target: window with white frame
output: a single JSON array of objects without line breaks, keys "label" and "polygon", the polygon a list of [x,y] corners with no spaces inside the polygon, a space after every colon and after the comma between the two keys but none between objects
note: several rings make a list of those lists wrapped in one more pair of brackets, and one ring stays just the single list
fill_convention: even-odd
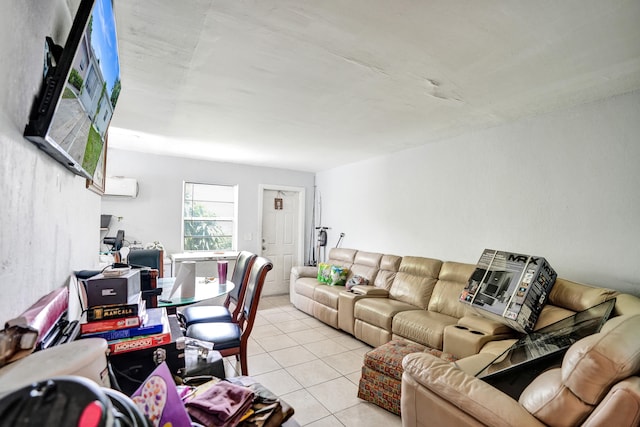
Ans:
[{"label": "window with white frame", "polygon": [[231,185],[220,185],[185,182],[183,194],[183,250],[193,251],[234,250],[236,238],[237,196],[237,186]]}]

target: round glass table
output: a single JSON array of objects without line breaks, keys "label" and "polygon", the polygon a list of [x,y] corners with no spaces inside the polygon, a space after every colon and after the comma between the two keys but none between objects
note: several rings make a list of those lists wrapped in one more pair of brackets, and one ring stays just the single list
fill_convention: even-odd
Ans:
[{"label": "round glass table", "polygon": [[217,278],[209,277],[196,277],[195,284],[195,295],[191,298],[182,298],[180,287],[171,295],[174,286],[175,276],[168,278],[161,278],[157,279],[157,287],[162,289],[162,293],[158,299],[158,307],[167,307],[167,308],[183,306],[196,303],[223,295],[231,291],[236,286],[228,279],[225,284],[220,284]]}]

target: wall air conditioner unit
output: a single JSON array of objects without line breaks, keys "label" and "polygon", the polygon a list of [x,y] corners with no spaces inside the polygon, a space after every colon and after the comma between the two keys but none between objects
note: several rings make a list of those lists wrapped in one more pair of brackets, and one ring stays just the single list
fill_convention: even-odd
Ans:
[{"label": "wall air conditioner unit", "polygon": [[116,176],[114,177],[107,177],[105,181],[105,188],[104,195],[109,196],[128,197],[133,198],[137,197],[138,193],[138,184],[136,179],[132,178],[128,178],[120,176]]}]

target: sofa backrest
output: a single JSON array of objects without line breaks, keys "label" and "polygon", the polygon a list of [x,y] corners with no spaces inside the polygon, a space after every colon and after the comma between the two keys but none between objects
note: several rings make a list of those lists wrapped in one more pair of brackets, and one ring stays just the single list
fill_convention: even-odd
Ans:
[{"label": "sofa backrest", "polygon": [[430,299],[442,265],[442,261],[436,259],[408,256],[403,257],[397,274],[389,291],[389,297],[404,302],[408,303],[423,309],[427,308]]},{"label": "sofa backrest", "polygon": [[557,278],[549,295],[548,302],[543,308],[539,316],[534,329],[539,329],[557,321],[570,316],[577,312],[585,310],[607,300],[617,296],[618,292],[611,289],[593,287],[571,281],[561,278]]},{"label": "sofa backrest", "polygon": [[557,278],[549,295],[549,303],[558,306],[577,312],[587,309],[616,296],[618,292],[611,289],[596,287],[592,287],[582,284],[574,282],[561,278]]},{"label": "sofa backrest", "polygon": [[358,251],[355,256],[353,263],[348,274],[348,279],[356,275],[362,276],[368,280],[370,285],[372,286],[378,274],[381,259],[383,255],[378,253]]},{"label": "sofa backrest", "polygon": [[[618,316],[607,322],[600,332],[577,341],[568,350],[563,358],[561,368],[547,370],[535,379],[521,394],[519,401],[526,409],[542,422],[549,425],[579,425],[593,410],[596,405],[609,403],[605,397],[613,385],[640,372],[640,337],[637,332],[640,327],[640,315]],[[608,411],[610,417],[606,425],[625,425],[618,419],[626,414],[637,415],[638,401],[637,389],[632,392],[636,397],[634,402],[628,402],[628,407],[636,408],[630,411],[618,408],[622,412],[617,415],[615,407]]]},{"label": "sofa backrest", "polygon": [[376,287],[385,289],[390,290],[399,269],[402,259],[403,258],[398,256],[392,255],[383,255],[380,262],[380,268],[373,284]]},{"label": "sofa backrest", "polygon": [[475,264],[469,264],[447,261],[442,263],[442,265],[428,305],[428,310],[451,316],[459,319],[468,314],[474,313],[468,304],[462,303],[458,300],[463,289],[468,283],[469,279],[477,267]]},{"label": "sofa backrest", "polygon": [[357,251],[353,249],[337,248],[332,248],[329,253],[328,259],[326,262],[327,264],[343,266],[344,267],[350,268],[354,262]]},{"label": "sofa backrest", "polygon": [[636,314],[640,314],[640,299],[636,296],[629,294],[617,294],[616,297],[616,301],[614,311],[614,315],[618,316]]}]

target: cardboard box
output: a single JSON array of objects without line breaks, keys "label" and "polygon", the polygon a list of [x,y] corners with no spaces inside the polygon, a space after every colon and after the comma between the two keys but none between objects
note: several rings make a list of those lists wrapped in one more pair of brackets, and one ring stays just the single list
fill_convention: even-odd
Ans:
[{"label": "cardboard box", "polygon": [[460,300],[469,304],[481,315],[501,322],[520,332],[531,332],[554,284],[557,277],[555,270],[548,263],[545,258],[489,249],[485,249],[469,282],[461,294]]},{"label": "cardboard box", "polygon": [[99,274],[90,278],[85,281],[88,307],[117,304],[128,304],[138,302],[141,289],[141,281],[140,270],[133,269],[119,276],[106,276]]}]

